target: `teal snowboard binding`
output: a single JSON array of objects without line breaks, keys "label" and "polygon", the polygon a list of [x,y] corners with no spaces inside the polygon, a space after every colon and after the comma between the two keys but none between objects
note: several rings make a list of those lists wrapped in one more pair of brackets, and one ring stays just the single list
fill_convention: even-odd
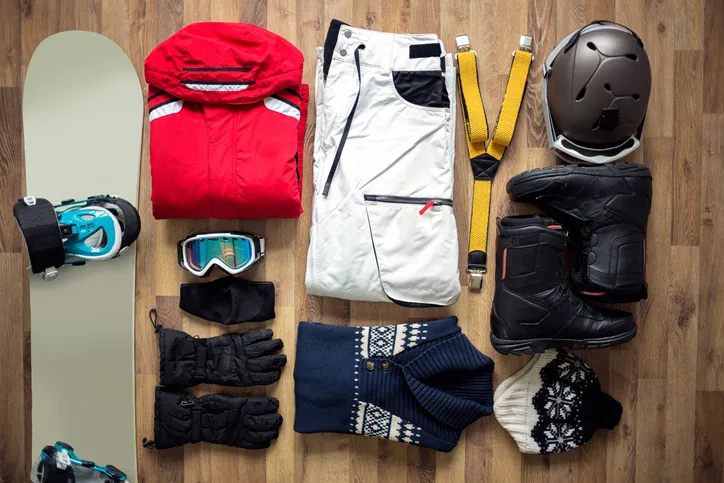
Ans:
[{"label": "teal snowboard binding", "polygon": [[63,265],[83,265],[88,261],[103,261],[117,257],[136,240],[140,232],[141,225],[139,213],[128,201],[109,195],[99,195],[78,201],[71,199],[54,205],[45,199],[28,196],[18,201],[14,207],[13,212],[25,239],[30,258],[32,273],[41,273],[42,279],[51,280],[57,278],[59,268]]},{"label": "teal snowboard binding", "polygon": [[99,466],[91,461],[82,459],[75,454],[72,446],[62,442],[56,442],[54,446],[45,446],[41,452],[40,456],[34,465],[30,476],[33,483],[118,483],[127,481],[127,475],[113,465]]}]

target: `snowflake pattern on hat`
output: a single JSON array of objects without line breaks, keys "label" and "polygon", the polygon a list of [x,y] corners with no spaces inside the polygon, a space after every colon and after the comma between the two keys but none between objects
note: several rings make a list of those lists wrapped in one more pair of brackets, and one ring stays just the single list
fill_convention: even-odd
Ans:
[{"label": "snowflake pattern on hat", "polygon": [[561,379],[566,379],[573,383],[581,383],[585,382],[587,378],[590,378],[591,370],[583,361],[571,358],[565,358],[558,366],[558,374]]},{"label": "snowflake pattern on hat", "polygon": [[566,419],[571,413],[574,406],[580,398],[577,392],[572,387],[556,382],[551,386],[544,388],[546,392],[544,408],[546,409],[548,415],[553,419]]},{"label": "snowflake pattern on hat", "polygon": [[543,367],[540,372],[542,386],[533,397],[533,405],[538,415],[538,420],[532,430],[531,435],[538,445],[542,453],[553,453],[567,451],[584,444],[583,425],[580,412],[583,401],[583,393],[589,388],[597,383],[597,378],[592,369],[581,360],[565,351],[558,349],[556,357]]},{"label": "snowflake pattern on hat", "polygon": [[543,450],[544,453],[552,453],[565,451],[576,448],[579,444],[577,443],[576,428],[566,423],[562,423],[550,422],[543,431],[546,438]]}]

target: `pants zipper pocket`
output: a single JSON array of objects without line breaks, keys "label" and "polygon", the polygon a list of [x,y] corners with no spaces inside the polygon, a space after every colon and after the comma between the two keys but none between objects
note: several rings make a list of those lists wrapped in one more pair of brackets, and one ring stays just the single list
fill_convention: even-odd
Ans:
[{"label": "pants zipper pocket", "polygon": [[453,202],[451,199],[439,198],[411,197],[392,196],[384,195],[364,195],[364,201],[373,201],[389,203],[414,204],[426,205],[432,202],[432,206],[436,206],[443,205],[452,206]]},{"label": "pants zipper pocket", "polygon": [[390,300],[405,306],[432,306],[453,304],[460,294],[458,264],[458,244],[452,199],[436,197],[416,197],[367,194],[363,195],[374,255],[383,291]]}]

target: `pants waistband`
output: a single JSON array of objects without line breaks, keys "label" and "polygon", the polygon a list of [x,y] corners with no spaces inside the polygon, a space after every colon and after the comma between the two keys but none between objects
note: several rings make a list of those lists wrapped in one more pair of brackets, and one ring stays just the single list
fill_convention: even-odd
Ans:
[{"label": "pants waistband", "polygon": [[364,44],[365,48],[360,60],[361,64],[379,67],[382,71],[397,70],[437,70],[444,69],[444,58],[446,54],[443,44],[436,34],[400,34],[372,31],[350,26],[338,20],[333,20],[330,24],[324,46],[323,58],[324,62],[324,77],[328,74],[332,59],[349,62],[354,62],[354,51],[359,45]]}]

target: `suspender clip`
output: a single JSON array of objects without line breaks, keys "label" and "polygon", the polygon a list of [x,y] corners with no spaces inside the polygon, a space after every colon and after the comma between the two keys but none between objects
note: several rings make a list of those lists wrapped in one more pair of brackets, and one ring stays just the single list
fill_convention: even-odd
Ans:
[{"label": "suspender clip", "polygon": [[528,52],[532,52],[533,40],[532,36],[525,35],[521,35],[520,38],[519,44],[520,50]]},{"label": "suspender clip", "polygon": [[479,291],[482,289],[483,279],[483,275],[485,271],[481,269],[468,269],[467,271],[469,276],[468,280],[469,288],[472,290]]},{"label": "suspender clip", "polygon": [[[518,51],[528,52],[528,53],[532,52],[533,42],[533,37],[528,35],[521,35],[519,42],[519,49],[511,53],[514,58],[516,53]],[[531,57],[534,59],[534,56]]]},{"label": "suspender clip", "polygon": [[471,50],[471,45],[469,37],[467,34],[463,34],[456,36],[456,40],[457,48],[458,52],[467,52]]}]

